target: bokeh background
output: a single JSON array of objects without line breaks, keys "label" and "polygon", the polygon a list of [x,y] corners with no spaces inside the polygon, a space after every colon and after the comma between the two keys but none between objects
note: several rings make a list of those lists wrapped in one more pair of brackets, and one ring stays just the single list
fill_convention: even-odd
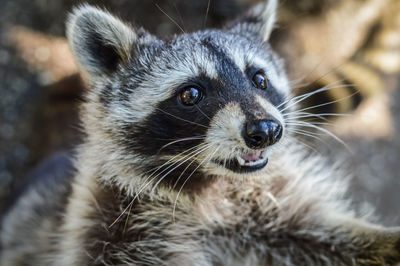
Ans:
[{"label": "bokeh background", "polygon": [[[273,47],[286,59],[288,71],[296,94],[306,93],[327,85],[329,90],[315,95],[302,103],[303,108],[316,106],[305,111],[315,114],[326,114],[319,117],[308,116],[303,119],[315,122],[334,133],[346,143],[347,148],[319,129],[303,128],[308,132],[298,136],[304,144],[304,148],[327,157],[331,162],[340,164],[352,175],[350,195],[360,209],[368,211],[373,207],[379,220],[388,225],[400,225],[400,0],[283,0],[280,4],[278,25],[272,36]],[[78,107],[86,88],[70,53],[65,38],[65,20],[68,12],[83,1],[73,0],[0,0],[0,208],[17,189],[29,179],[29,174],[36,166],[57,152],[69,154],[80,141],[82,135],[79,130]],[[195,1],[179,0],[128,0],[102,1],[84,1],[105,8],[131,23],[144,27],[158,36],[167,37],[180,32],[180,28],[188,32],[206,27],[219,27],[226,21],[233,18],[258,1],[254,0],[199,0]]]}]

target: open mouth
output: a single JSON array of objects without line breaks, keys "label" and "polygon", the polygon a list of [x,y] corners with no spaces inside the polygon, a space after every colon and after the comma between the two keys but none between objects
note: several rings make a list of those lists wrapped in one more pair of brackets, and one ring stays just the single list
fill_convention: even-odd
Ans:
[{"label": "open mouth", "polygon": [[268,161],[266,151],[256,151],[248,153],[247,153],[236,156],[237,157],[226,162],[217,162],[221,165],[234,172],[239,173],[247,173],[256,171],[261,169],[267,165]]}]

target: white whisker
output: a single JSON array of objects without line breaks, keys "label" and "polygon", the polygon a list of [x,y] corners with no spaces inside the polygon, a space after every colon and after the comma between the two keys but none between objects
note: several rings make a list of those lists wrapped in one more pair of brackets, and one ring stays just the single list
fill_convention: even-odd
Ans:
[{"label": "white whisker", "polygon": [[173,211],[172,216],[174,221],[175,219],[174,220],[175,215],[176,205],[180,194],[183,188],[187,182],[190,178],[197,170],[208,158],[212,158],[219,149],[219,147],[218,146],[212,154],[211,153],[199,163],[199,164],[185,180],[180,189],[179,190],[174,203]]},{"label": "white whisker", "polygon": [[161,181],[173,171],[186,162],[192,158],[198,155],[208,149],[211,145],[212,144],[210,144],[205,147],[204,147],[199,151],[193,155],[181,162],[176,166],[170,170],[159,179],[154,186],[152,190],[152,194],[153,193],[155,189]]},{"label": "white whisker", "polygon": [[316,148],[302,141],[297,138],[296,137],[296,141],[300,143],[301,145],[305,146],[313,151],[317,153],[320,153],[315,149]]},{"label": "white whisker", "polygon": [[310,123],[306,122],[297,122],[302,125],[300,126],[306,127],[313,128],[320,131],[325,133],[333,138],[340,143],[346,147],[347,150],[351,152],[351,150],[349,146],[341,139],[333,133],[330,131],[326,129]]},{"label": "white whisker", "polygon": [[292,130],[287,130],[290,132],[291,132],[301,135],[316,139],[324,143],[324,141],[320,138],[316,136],[312,135],[311,135],[308,133],[299,132],[299,131],[291,129]]},{"label": "white whisker", "polygon": [[307,113],[303,115],[299,115],[291,117],[289,118],[295,119],[311,117],[315,117],[320,118],[326,116],[331,116],[342,117],[346,117],[351,116],[350,114],[346,114],[332,113],[321,113],[317,114]]},{"label": "white whisker", "polygon": [[348,98],[350,98],[359,92],[355,92],[350,95],[346,96],[336,100],[325,103],[320,104],[304,108],[303,108],[299,110],[296,111],[300,111],[299,112],[308,110],[318,108],[316,107],[320,107],[328,105],[339,102]]},{"label": "white whisker", "polygon": [[170,116],[182,121],[192,124],[199,126],[204,127],[208,129],[208,126],[203,125],[189,120],[187,120],[183,118],[179,117],[175,115],[165,111],[159,108],[155,108],[155,109],[160,111]]},{"label": "white whisker", "polygon": [[160,151],[165,148],[176,143],[185,141],[196,140],[200,140],[205,139],[206,136],[204,135],[200,135],[202,136],[197,136],[184,138],[173,141],[166,144],[159,149],[159,151]]},{"label": "white whisker", "polygon": [[201,143],[188,149],[176,155],[171,158],[166,162],[162,165],[161,166],[157,166],[143,173],[142,175],[145,175],[151,172],[150,176],[151,175],[154,174],[156,171],[173,161],[177,158],[181,156],[185,153],[193,150],[205,144]]},{"label": "white whisker", "polygon": [[293,97],[282,103],[277,106],[278,110],[282,105],[284,105],[292,101],[296,101],[292,103],[285,108],[281,110],[282,112],[291,107],[315,94],[326,91],[331,89],[340,88],[336,86],[332,87],[329,87],[340,82],[342,81],[337,81],[333,83],[329,85],[328,85],[316,90],[306,93]]},{"label": "white whisker", "polygon": [[[117,223],[124,214],[129,210],[136,199],[146,187],[152,183],[159,175],[166,171],[171,167],[177,163],[178,162],[175,162],[167,168],[162,171],[162,172],[151,178],[152,174],[146,178],[143,183],[145,183],[139,190],[134,197],[130,202],[128,205],[122,212],[113,222],[109,227],[110,228]],[[189,156],[194,153],[198,152],[198,150],[192,152],[184,157],[182,158],[186,158],[188,156]],[[199,148],[205,150],[210,144],[204,146],[207,146],[205,147]],[[146,183],[145,182],[150,178],[152,179]],[[180,162],[178,161],[183,160],[181,159],[177,161]]]},{"label": "white whisker", "polygon": [[202,108],[198,107],[197,103],[196,105],[194,105],[207,119],[211,121],[211,118],[204,113],[201,109]]}]

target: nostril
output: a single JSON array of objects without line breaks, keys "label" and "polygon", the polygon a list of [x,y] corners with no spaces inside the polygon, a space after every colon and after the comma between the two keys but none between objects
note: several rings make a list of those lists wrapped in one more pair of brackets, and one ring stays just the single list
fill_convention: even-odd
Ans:
[{"label": "nostril", "polygon": [[250,141],[251,141],[254,148],[262,147],[263,146],[265,141],[265,137],[264,137],[260,135],[250,135],[249,138],[250,136]]},{"label": "nostril", "polygon": [[253,140],[258,143],[261,143],[263,140],[264,139],[260,136],[252,136]]},{"label": "nostril", "polygon": [[259,120],[250,122],[246,124],[242,133],[244,139],[248,147],[254,149],[258,149],[275,144],[281,138],[283,130],[282,126],[277,120],[273,119],[269,119],[267,120]]},{"label": "nostril", "polygon": [[282,125],[277,121],[276,120],[272,120],[267,122],[268,134],[268,141],[267,146],[272,145],[279,141],[282,135],[283,131]]},{"label": "nostril", "polygon": [[281,125],[279,123],[275,131],[274,137],[276,140],[277,141],[281,138],[283,131],[283,129]]},{"label": "nostril", "polygon": [[264,148],[268,138],[267,132],[260,122],[261,121],[253,121],[255,122],[250,122],[246,124],[242,133],[244,139],[246,144],[249,148],[256,149]]}]

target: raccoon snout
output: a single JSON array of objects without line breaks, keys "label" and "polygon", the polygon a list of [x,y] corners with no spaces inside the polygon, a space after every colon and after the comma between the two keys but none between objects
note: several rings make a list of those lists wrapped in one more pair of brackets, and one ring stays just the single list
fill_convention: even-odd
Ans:
[{"label": "raccoon snout", "polygon": [[267,147],[272,145],[279,141],[281,137],[283,132],[283,128],[280,122],[275,119],[268,119],[266,120],[259,120],[248,122],[243,129],[242,133],[242,137],[244,138],[246,145],[250,148],[255,149],[259,149]]}]

